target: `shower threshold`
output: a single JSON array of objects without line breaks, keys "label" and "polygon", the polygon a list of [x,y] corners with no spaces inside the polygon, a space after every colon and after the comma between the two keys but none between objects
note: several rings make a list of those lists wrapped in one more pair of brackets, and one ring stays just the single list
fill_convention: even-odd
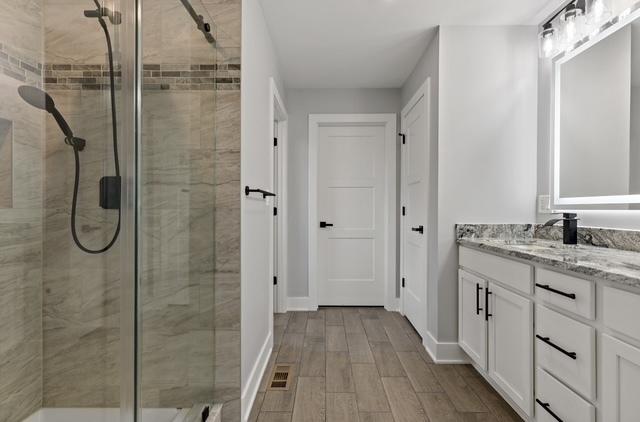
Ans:
[{"label": "shower threshold", "polygon": [[[44,408],[37,411],[22,422],[120,422],[120,408]],[[221,405],[212,405],[198,404],[189,409],[169,408],[142,408],[142,422],[221,422]],[[204,421],[202,419],[202,411],[208,406],[209,408],[209,417]]]}]

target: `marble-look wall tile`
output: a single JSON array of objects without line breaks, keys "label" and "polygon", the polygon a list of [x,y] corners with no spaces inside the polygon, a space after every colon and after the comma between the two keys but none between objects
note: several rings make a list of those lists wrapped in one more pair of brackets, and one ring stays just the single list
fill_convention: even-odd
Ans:
[{"label": "marble-look wall tile", "polygon": [[241,44],[241,0],[203,0],[204,7],[208,10],[214,21],[216,23],[218,46],[223,48],[228,47],[239,47]]},{"label": "marble-look wall tile", "polygon": [[23,84],[41,86],[40,70],[36,65],[42,61],[42,0],[7,0],[0,2],[0,293],[0,421],[20,421],[40,408],[42,403],[42,246],[43,231],[42,210],[42,113],[23,102],[16,89]]},{"label": "marble-look wall tile", "polygon": [[42,251],[42,219],[40,210],[26,210],[0,209],[0,375],[0,421],[19,421],[31,414],[41,406],[42,398]]},{"label": "marble-look wall tile", "polygon": [[39,58],[42,53],[42,29],[43,7],[43,0],[3,0],[0,4],[0,43],[12,46],[24,56],[32,58]]}]

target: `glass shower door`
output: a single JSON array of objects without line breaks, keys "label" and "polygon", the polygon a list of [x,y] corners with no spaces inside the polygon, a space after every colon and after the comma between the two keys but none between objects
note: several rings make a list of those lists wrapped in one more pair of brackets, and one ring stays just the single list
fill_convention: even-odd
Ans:
[{"label": "glass shower door", "polygon": [[142,41],[141,48],[142,66],[140,122],[139,239],[138,346],[139,380],[138,384],[142,421],[156,421],[156,414],[164,409],[178,409],[178,417],[186,417],[190,413],[200,415],[214,400],[214,188],[216,32],[212,19],[198,0],[144,0],[142,4]]}]

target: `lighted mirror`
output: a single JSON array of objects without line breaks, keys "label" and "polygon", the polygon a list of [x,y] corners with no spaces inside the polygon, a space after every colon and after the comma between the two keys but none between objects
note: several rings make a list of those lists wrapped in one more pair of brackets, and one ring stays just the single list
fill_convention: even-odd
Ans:
[{"label": "lighted mirror", "polygon": [[566,53],[554,61],[553,162],[553,205],[559,208],[600,205],[630,208],[629,204],[640,204],[640,21],[637,10],[624,19],[617,20],[572,51]]}]

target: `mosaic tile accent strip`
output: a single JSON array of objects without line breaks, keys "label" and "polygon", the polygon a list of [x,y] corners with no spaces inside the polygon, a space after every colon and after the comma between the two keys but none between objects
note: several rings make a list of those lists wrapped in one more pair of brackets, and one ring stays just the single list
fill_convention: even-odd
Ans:
[{"label": "mosaic tile accent strip", "polygon": [[[179,90],[183,91],[204,90],[214,90],[235,91],[240,90],[240,64],[143,64],[143,70],[144,90]],[[107,64],[78,65],[72,64],[44,64],[45,87],[50,90],[102,90],[109,88],[109,69]],[[121,72],[117,66],[115,73],[117,86],[120,82]]]},{"label": "mosaic tile accent strip", "polygon": [[15,80],[40,87],[42,83],[42,64],[31,58],[27,57],[8,46],[0,43],[0,65],[1,73]]}]

